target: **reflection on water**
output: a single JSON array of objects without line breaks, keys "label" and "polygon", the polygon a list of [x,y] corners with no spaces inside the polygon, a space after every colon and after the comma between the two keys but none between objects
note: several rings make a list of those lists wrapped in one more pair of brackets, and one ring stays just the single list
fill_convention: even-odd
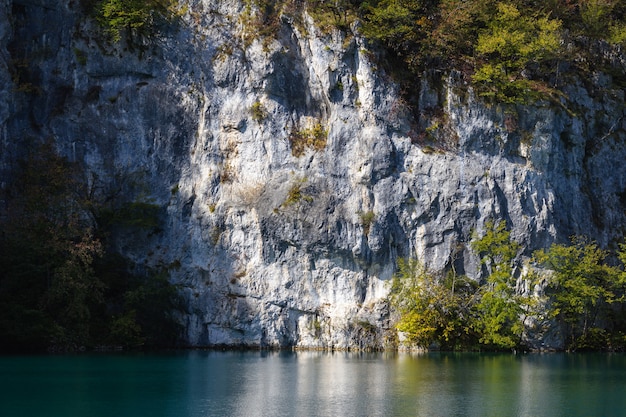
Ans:
[{"label": "reflection on water", "polygon": [[108,416],[446,416],[619,416],[626,410],[626,358],[622,355],[576,355],[556,354],[542,355],[430,354],[426,355],[304,352],[216,352],[195,351],[166,355],[103,355],[24,357],[0,357],[0,416]]}]

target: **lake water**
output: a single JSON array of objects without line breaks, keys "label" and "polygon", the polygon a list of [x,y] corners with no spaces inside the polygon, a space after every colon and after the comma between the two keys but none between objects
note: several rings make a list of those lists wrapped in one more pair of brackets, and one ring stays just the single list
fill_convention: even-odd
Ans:
[{"label": "lake water", "polygon": [[0,356],[0,417],[43,416],[47,417],[202,416],[468,416],[626,416],[626,356],[619,354],[531,354],[524,355],[452,354],[435,353],[427,355],[301,352],[238,352],[191,351],[171,354],[142,354],[55,356]]}]

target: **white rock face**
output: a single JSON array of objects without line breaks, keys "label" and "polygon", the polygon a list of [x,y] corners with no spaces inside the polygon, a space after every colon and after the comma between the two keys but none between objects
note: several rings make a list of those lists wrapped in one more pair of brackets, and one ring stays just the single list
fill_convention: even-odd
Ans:
[{"label": "white rock face", "polygon": [[[457,271],[479,279],[479,261],[469,248],[471,233],[490,219],[505,219],[526,254],[574,234],[588,235],[606,246],[621,238],[626,224],[624,209],[626,184],[623,91],[596,84],[587,88],[573,82],[568,92],[571,112],[549,103],[518,109],[518,117],[480,103],[454,73],[444,76],[440,84],[435,74],[424,74],[419,93],[419,119],[414,121],[395,87],[372,59],[363,39],[338,32],[322,34],[310,18],[298,25],[285,18],[275,39],[254,39],[248,44],[239,19],[245,8],[240,1],[193,0],[181,26],[129,51],[127,45],[107,46],[94,23],[80,14],[72,1],[16,1],[12,11],[7,0],[0,1],[0,23],[10,13],[14,26],[0,25],[0,80],[10,80],[9,61],[20,49],[32,63],[28,77],[42,87],[43,94],[30,96],[2,86],[0,109],[2,166],[9,168],[25,137],[54,138],[61,152],[83,163],[95,188],[157,203],[162,207],[163,225],[160,233],[118,237],[119,250],[141,265],[167,267],[173,282],[180,286],[187,307],[180,313],[189,345],[245,345],[335,348],[384,347],[391,336],[386,297],[398,257],[416,257],[435,271],[454,266]],[[316,129],[327,132],[325,145],[294,152],[293,138]]]}]

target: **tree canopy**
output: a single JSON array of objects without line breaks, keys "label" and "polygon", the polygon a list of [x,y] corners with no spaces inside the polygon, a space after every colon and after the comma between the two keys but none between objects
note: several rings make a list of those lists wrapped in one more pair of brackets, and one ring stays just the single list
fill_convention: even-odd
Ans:
[{"label": "tree canopy", "polygon": [[[559,321],[566,336],[568,347],[572,349],[592,348],[600,344],[605,346],[608,342],[606,332],[620,332],[621,323],[616,322],[615,309],[624,309],[620,305],[624,300],[624,274],[622,270],[605,262],[609,252],[600,249],[596,243],[580,238],[574,238],[571,245],[555,244],[548,249],[536,252],[535,257],[536,261],[552,272],[548,278],[546,291],[551,301],[550,315]],[[624,259],[625,254],[622,247],[618,257]]]},{"label": "tree canopy", "polygon": [[96,12],[98,19],[102,25],[109,34],[114,42],[120,41],[124,33],[132,39],[133,36],[149,36],[155,29],[156,23],[160,20],[172,20],[179,12],[179,4],[178,0],[101,0],[96,8]]},{"label": "tree canopy", "polygon": [[[276,25],[281,13],[297,16],[305,11],[314,17],[321,26],[327,27],[329,23],[342,30],[350,31],[353,27],[372,44],[388,52],[382,62],[388,62],[388,70],[396,75],[401,83],[409,83],[424,70],[434,69],[444,71],[453,69],[462,70],[468,79],[485,99],[501,103],[526,103],[541,99],[557,97],[561,86],[553,74],[566,67],[586,70],[603,65],[602,58],[590,48],[588,40],[623,45],[626,40],[626,2],[622,0],[552,0],[544,1],[522,0],[370,0],[366,1],[346,0],[276,1],[268,8],[266,0],[250,0],[251,13],[258,15],[259,19],[248,19],[248,23],[259,26],[255,33],[269,35],[267,16],[273,16],[271,25]],[[356,27],[350,24],[358,20]]]}]

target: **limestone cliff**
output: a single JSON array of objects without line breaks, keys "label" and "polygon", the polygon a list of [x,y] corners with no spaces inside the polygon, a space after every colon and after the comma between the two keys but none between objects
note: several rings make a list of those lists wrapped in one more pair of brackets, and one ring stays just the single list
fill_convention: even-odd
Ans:
[{"label": "limestone cliff", "polygon": [[310,347],[380,347],[387,344],[388,310],[384,300],[398,257],[416,257],[435,270],[452,267],[477,279],[480,274],[478,261],[467,245],[472,231],[491,219],[505,219],[527,254],[574,234],[588,235],[607,247],[624,235],[626,193],[624,91],[613,87],[607,74],[569,84],[567,107],[546,103],[518,108],[516,116],[477,100],[458,74],[423,74],[417,121],[362,39],[339,31],[321,32],[309,17],[298,23],[283,18],[276,39],[251,37],[240,21],[245,5],[239,0],[191,0],[181,23],[136,44],[108,44],[94,21],[85,16],[76,0],[1,0],[0,5],[0,178],[4,178],[28,141],[53,138],[62,154],[85,165],[86,179],[97,193],[124,193],[128,199],[150,201],[162,208],[163,228],[158,232],[118,236],[118,249],[138,265],[165,266],[187,302],[180,315],[189,345],[231,344]]}]

